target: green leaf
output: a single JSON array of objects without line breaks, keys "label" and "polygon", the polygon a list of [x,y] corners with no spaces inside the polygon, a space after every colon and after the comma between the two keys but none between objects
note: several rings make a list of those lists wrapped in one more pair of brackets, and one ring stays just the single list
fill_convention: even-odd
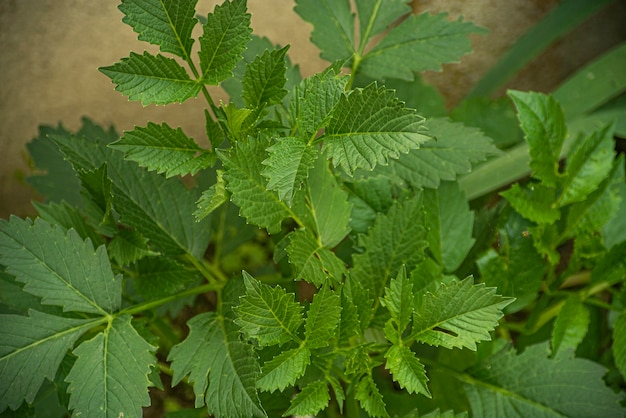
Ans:
[{"label": "green leaf", "polygon": [[147,300],[163,298],[172,295],[184,289],[185,286],[197,279],[199,274],[196,270],[192,270],[169,258],[161,256],[155,257],[145,257],[138,261],[134,267],[137,274],[133,281],[134,288]]},{"label": "green leaf", "polygon": [[195,407],[199,408],[206,404],[209,412],[217,417],[245,416],[254,417],[262,417],[266,415],[258,398],[255,386],[255,381],[259,372],[256,356],[251,346],[241,341],[238,330],[230,321],[212,312],[197,315],[188,321],[190,331],[188,337],[181,343],[173,347],[168,357],[174,372],[172,384],[176,384],[188,375],[196,396]]},{"label": "green leaf", "polygon": [[302,306],[294,300],[294,294],[287,294],[283,288],[269,286],[258,281],[244,271],[243,276],[247,294],[241,298],[241,304],[234,309],[237,316],[235,321],[247,338],[256,340],[260,346],[280,344],[290,341],[300,341],[297,333],[303,321],[302,316]]},{"label": "green leaf", "polygon": [[572,295],[566,299],[564,304],[561,308],[555,322],[552,332],[551,344],[553,356],[558,356],[563,353],[567,353],[569,349],[574,352],[583,339],[587,332],[590,321],[590,312],[577,295]]},{"label": "green leaf", "polygon": [[273,392],[278,389],[282,392],[286,387],[294,385],[297,379],[303,375],[310,362],[311,353],[306,346],[300,346],[294,349],[284,351],[263,365],[262,373],[257,382],[257,388],[266,391]]},{"label": "green leaf", "polygon": [[327,385],[324,381],[316,381],[310,383],[306,386],[292,399],[290,408],[282,416],[308,416],[316,414],[329,405],[330,396]]},{"label": "green leaf", "polygon": [[539,183],[530,183],[525,186],[520,186],[519,183],[515,183],[506,191],[500,193],[511,205],[515,210],[527,219],[539,224],[553,224],[560,218],[561,214],[555,204],[556,198],[556,192],[553,188],[547,187]]},{"label": "green leaf", "polygon": [[613,327],[613,344],[612,349],[615,360],[615,364],[623,376],[626,376],[626,314],[622,312],[615,321]]},{"label": "green leaf", "polygon": [[508,93],[517,108],[520,125],[525,134],[525,138],[529,146],[529,151],[531,159],[530,164],[534,177],[541,180],[547,186],[556,187],[560,177],[558,167],[562,146],[567,133],[563,111],[554,98],[540,93],[530,92],[509,91]]},{"label": "green leaf", "polygon": [[450,114],[451,119],[457,122],[461,122],[468,126],[476,127],[482,130],[489,138],[493,139],[495,145],[502,150],[510,147],[523,141],[523,135],[518,123],[511,101],[506,97],[500,97],[496,99],[492,99],[487,97],[473,97],[464,99],[458,106],[454,108]]},{"label": "green leaf", "polygon": [[[88,220],[101,234],[109,236],[114,235],[117,231],[117,223],[113,213],[112,203],[113,199],[112,190],[112,183],[108,176],[108,167],[105,162],[98,168],[87,171],[79,171],[78,176],[82,187],[80,192],[83,197],[85,216]],[[91,240],[96,244],[99,240]]]},{"label": "green leaf", "polygon": [[202,169],[212,166],[216,160],[216,155],[200,148],[193,139],[186,136],[181,128],[173,129],[165,123],[159,125],[149,122],[146,127],[136,127],[131,131],[127,131],[120,139],[109,146],[124,153],[127,160],[135,161],[141,166],[161,173],[165,173],[167,177],[182,175],[195,174]]},{"label": "green leaf", "polygon": [[342,308],[340,302],[340,296],[332,290],[328,285],[323,285],[315,295],[308,311],[305,326],[306,347],[313,349],[322,348],[328,346],[335,337],[337,328],[340,322]]},{"label": "green leaf", "polygon": [[58,368],[67,352],[81,335],[94,325],[92,320],[63,318],[31,310],[28,317],[15,315],[0,315],[0,381],[3,382],[0,391],[0,413],[9,408],[16,410],[24,400],[29,404],[33,402],[37,393],[45,379],[53,381]]},{"label": "green leaf", "polygon": [[127,229],[121,229],[109,243],[107,248],[110,258],[120,265],[128,265],[144,257],[160,255],[158,252],[152,251],[149,247],[147,239],[140,234],[133,230]]},{"label": "green leaf", "polygon": [[414,72],[421,72],[427,70],[441,70],[442,64],[458,61],[461,56],[471,52],[471,44],[468,35],[478,33],[485,33],[485,29],[468,22],[464,22],[460,19],[454,22],[447,21],[447,14],[434,15],[427,13],[417,15],[411,15],[400,24],[392,28],[386,36],[368,52],[364,56],[359,69],[368,76],[376,79],[397,78],[412,81]]},{"label": "green leaf", "polygon": [[194,214],[197,221],[200,221],[205,218],[224,203],[228,202],[230,196],[226,188],[226,183],[223,177],[224,170],[216,170],[217,180],[216,178],[216,183],[203,192],[197,203],[197,208]]},{"label": "green leaf", "polygon": [[397,325],[397,334],[396,342],[400,340],[403,333],[411,322],[414,310],[414,301],[413,286],[407,277],[405,268],[401,268],[397,277],[390,280],[389,286],[385,290],[385,294],[381,302],[389,311],[393,319]]},{"label": "green leaf", "polygon": [[456,182],[443,182],[436,190],[424,189],[424,202],[426,217],[425,223],[429,226],[429,250],[444,269],[445,272],[453,272],[459,267],[473,246],[475,241],[472,235],[474,224],[474,213],[469,209],[469,205],[463,193]]},{"label": "green leaf", "polygon": [[356,3],[358,13],[360,38],[360,42],[363,46],[368,42],[372,36],[378,34],[386,29],[397,20],[403,16],[411,12],[410,0],[388,0],[384,1],[378,0],[362,0]]},{"label": "green leaf", "polygon": [[74,229],[83,240],[89,238],[96,247],[105,243],[104,239],[90,226],[82,213],[75,206],[71,206],[64,201],[59,204],[54,202],[50,202],[46,204],[41,204],[33,201],[33,205],[39,214],[39,217],[50,224],[59,224],[64,230]]},{"label": "green leaf", "polygon": [[442,180],[455,180],[458,175],[467,173],[471,171],[472,165],[498,153],[490,138],[486,137],[480,130],[441,118],[433,118],[427,120],[425,124],[428,133],[436,139],[422,144],[419,148],[402,155],[396,160],[391,160],[388,167],[382,167],[380,171],[397,176],[416,188],[428,187],[437,188]]},{"label": "green leaf", "polygon": [[294,10],[299,14],[301,18],[313,25],[313,30],[310,40],[321,49],[320,57],[332,62],[339,60],[344,61],[351,57],[355,51],[354,48],[354,17],[351,11],[349,0],[296,0],[296,6]]},{"label": "green leaf", "polygon": [[313,147],[308,145],[300,138],[289,137],[279,138],[279,140],[267,149],[269,156],[263,163],[266,166],[262,173],[268,180],[267,189],[278,192],[278,197],[288,205],[291,206],[294,194],[299,190],[306,179],[310,169],[313,165],[318,155],[318,151]]},{"label": "green leaf", "polygon": [[25,284],[24,290],[42,298],[42,304],[61,306],[66,311],[73,311],[105,315],[112,313],[120,307],[122,278],[113,274],[104,245],[95,250],[90,241],[83,241],[74,230],[65,231],[59,226],[53,226],[39,218],[34,222],[11,217],[9,221],[0,220],[0,263],[7,267],[7,272],[16,276],[16,280]]},{"label": "green leaf", "polygon": [[383,398],[371,375],[368,374],[356,383],[355,397],[359,402],[362,408],[372,417],[382,417],[384,418],[389,417]]},{"label": "green leaf", "polygon": [[423,296],[421,306],[417,307],[414,315],[413,326],[411,337],[421,342],[434,346],[441,346],[446,348],[465,347],[476,352],[476,342],[491,340],[490,332],[494,330],[503,314],[501,310],[514,300],[496,294],[496,289],[487,287],[483,284],[474,285],[472,276],[460,281],[454,281],[447,285],[443,284],[434,292]]},{"label": "green leaf", "polygon": [[420,393],[430,398],[431,395],[427,385],[428,379],[423,365],[411,350],[405,346],[392,345],[384,356],[387,360],[385,367],[391,372],[394,380],[399,384],[401,389],[406,389],[408,393]]},{"label": "green leaf", "polygon": [[580,136],[570,151],[570,155],[567,160],[564,182],[557,202],[561,207],[571,203],[585,200],[591,192],[595,190],[611,171],[614,155],[613,126],[608,125],[586,137]]},{"label": "green leaf", "polygon": [[612,417],[622,417],[626,411],[619,403],[621,396],[605,386],[602,377],[607,372],[605,368],[589,360],[564,357],[551,359],[547,342],[529,347],[520,356],[511,348],[504,349],[469,371],[473,379],[464,385],[471,406],[472,416],[519,416],[564,417],[580,418],[593,416]]},{"label": "green leaf", "polygon": [[201,89],[201,84],[191,79],[185,69],[173,59],[165,57],[159,54],[155,56],[146,52],[142,55],[131,52],[130,56],[111,66],[98,68],[100,71],[110,78],[117,85],[115,89],[126,96],[131,100],[139,100],[145,106],[151,104],[168,104],[177,102],[181,103],[192,97],[196,97]]},{"label": "green leaf", "polygon": [[406,108],[395,96],[393,91],[371,84],[363,89],[357,89],[341,97],[334,110],[325,132],[320,139],[328,155],[333,161],[334,166],[340,166],[351,176],[358,169],[372,170],[377,164],[387,164],[390,159],[396,159],[409,150],[419,148],[420,144],[430,139],[424,133],[423,120],[414,110]]},{"label": "green leaf", "polygon": [[225,1],[222,5],[217,5],[212,13],[207,16],[207,22],[203,24],[203,35],[199,38],[200,46],[199,56],[203,83],[215,85],[232,76],[232,71],[236,64],[242,59],[241,55],[245,49],[251,35],[250,20],[251,15],[247,13],[247,7],[246,0]]},{"label": "green leaf", "polygon": [[91,339],[80,344],[73,352],[78,357],[65,380],[69,383],[68,391],[70,395],[69,407],[75,415],[89,415],[96,411],[102,411],[105,417],[115,418],[122,416],[141,416],[143,407],[151,404],[148,392],[150,368],[157,361],[153,353],[157,349],[145,341],[131,325],[131,316],[124,315],[114,319],[105,330]]},{"label": "green leaf", "polygon": [[232,194],[231,200],[240,208],[240,214],[247,219],[249,223],[266,228],[271,232],[279,231],[282,220],[290,215],[288,207],[283,204],[275,193],[267,189],[265,179],[261,173],[262,163],[266,158],[266,152],[267,140],[251,138],[248,142],[238,142],[233,149],[218,153],[226,169],[224,175],[227,182],[227,188]]},{"label": "green leaf", "polygon": [[378,176],[374,177],[368,177],[355,181],[349,185],[350,191],[349,200],[353,207],[351,215],[350,226],[354,233],[366,233],[369,228],[373,225],[378,214],[387,212],[396,200],[396,192],[389,177],[385,176]]},{"label": "green leaf", "polygon": [[288,93],[284,87],[286,82],[286,68],[285,55],[290,46],[287,46],[281,49],[269,51],[267,49],[264,54],[258,57],[246,66],[246,70],[242,82],[243,87],[242,96],[248,108],[256,109],[264,105],[269,105],[281,103],[282,98]]},{"label": "green leaf", "polygon": [[197,20],[194,16],[197,0],[185,0],[174,2],[166,2],[158,0],[122,0],[119,8],[125,15],[122,21],[131,26],[139,35],[139,39],[159,46],[162,52],[170,52],[189,61],[193,43],[192,32]]}]

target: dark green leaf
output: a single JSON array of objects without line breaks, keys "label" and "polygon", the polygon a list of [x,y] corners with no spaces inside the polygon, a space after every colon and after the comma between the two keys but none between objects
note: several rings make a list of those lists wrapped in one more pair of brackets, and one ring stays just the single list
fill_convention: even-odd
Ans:
[{"label": "dark green leaf", "polygon": [[257,386],[260,390],[273,392],[278,389],[282,392],[286,387],[294,385],[295,381],[304,374],[307,367],[310,363],[311,351],[305,346],[300,346],[295,349],[284,351],[263,365],[262,373],[257,382]]},{"label": "dark green leaf", "polygon": [[305,388],[292,399],[290,408],[282,416],[299,416],[314,415],[329,405],[330,396],[326,382],[321,381],[317,381],[308,384]]},{"label": "dark green leaf", "polygon": [[386,361],[386,367],[391,373],[395,381],[405,390],[410,393],[420,393],[431,398],[431,395],[427,385],[428,379],[423,365],[411,350],[405,346],[392,345],[385,355]]},{"label": "dark green leaf", "polygon": [[284,88],[286,81],[286,64],[285,59],[286,53],[289,47],[288,46],[278,50],[267,51],[246,66],[246,71],[242,81],[243,87],[242,96],[248,108],[256,109],[264,105],[270,105],[280,103],[283,97],[288,93]]},{"label": "dark green leaf", "polygon": [[342,308],[340,304],[340,296],[330,289],[329,285],[324,285],[313,298],[313,300],[307,313],[307,317],[305,325],[306,346],[312,349],[327,347],[335,337],[337,328],[340,321]]}]

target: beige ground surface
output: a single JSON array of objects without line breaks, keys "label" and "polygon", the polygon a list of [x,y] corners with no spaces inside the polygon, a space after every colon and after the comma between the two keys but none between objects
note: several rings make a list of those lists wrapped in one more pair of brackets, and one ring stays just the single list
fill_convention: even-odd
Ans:
[{"label": "beige ground surface", "polygon": [[[165,107],[142,107],[138,102],[128,102],[125,97],[115,91],[109,79],[97,71],[97,67],[112,64],[132,51],[155,50],[138,40],[130,28],[122,23],[116,0],[0,0],[0,217],[6,218],[9,213],[30,214],[31,192],[21,184],[20,178],[28,169],[24,157],[24,144],[36,136],[39,124],[57,125],[61,121],[69,130],[78,128],[81,116],[87,116],[102,124],[114,124],[119,132],[150,121],[166,122],[172,126],[182,126],[189,135],[198,138],[203,136],[203,101],[199,99]],[[448,11],[453,20],[460,15],[490,29],[490,35],[473,38],[476,54],[464,58],[461,65],[446,65],[443,73],[430,74],[426,77],[440,87],[451,105],[458,100],[481,75],[514,40],[554,5],[556,0],[433,0],[415,2],[415,10]],[[626,2],[620,1],[585,25],[542,57],[510,85],[521,89],[549,90],[580,65],[626,37]],[[253,26],[257,35],[266,36],[276,43],[291,44],[290,55],[293,61],[300,64],[305,76],[321,69],[326,65],[317,57],[318,51],[308,41],[311,28],[292,11],[293,0],[248,0]],[[198,12],[209,12],[218,1],[199,0]]]}]

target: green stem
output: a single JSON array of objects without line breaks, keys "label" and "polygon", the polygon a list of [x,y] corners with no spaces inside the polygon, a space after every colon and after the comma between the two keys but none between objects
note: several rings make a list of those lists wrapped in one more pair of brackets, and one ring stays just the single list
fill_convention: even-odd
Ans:
[{"label": "green stem", "polygon": [[215,291],[221,290],[225,283],[209,283],[189,289],[188,289],[176,294],[156,300],[137,305],[121,310],[117,315],[127,314],[132,315],[153,309],[170,302],[189,296]]}]

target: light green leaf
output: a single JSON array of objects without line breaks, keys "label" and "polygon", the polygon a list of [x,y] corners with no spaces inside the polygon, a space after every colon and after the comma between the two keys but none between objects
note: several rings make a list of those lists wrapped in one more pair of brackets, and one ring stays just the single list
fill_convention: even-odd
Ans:
[{"label": "light green leaf", "polygon": [[315,381],[310,383],[306,386],[292,399],[290,408],[282,416],[307,416],[314,415],[329,405],[330,396],[327,385],[324,381]]},{"label": "light green leaf", "polygon": [[551,344],[553,356],[558,356],[563,353],[567,353],[570,350],[574,352],[583,339],[587,332],[590,321],[590,315],[589,311],[577,295],[570,295],[565,301],[556,319],[552,332]]},{"label": "light green leaf", "polygon": [[342,308],[340,302],[340,296],[333,291],[328,285],[323,285],[315,295],[308,311],[305,327],[306,346],[312,349],[327,347],[335,337],[337,328],[340,322]]},{"label": "light green leaf", "polygon": [[339,60],[344,61],[351,57],[355,51],[354,48],[354,17],[351,11],[349,0],[296,0],[296,6],[294,10],[299,14],[301,18],[313,25],[313,30],[310,40],[321,49],[320,57],[332,62]]},{"label": "light green leaf", "polygon": [[409,324],[412,318],[414,310],[414,301],[413,286],[407,277],[405,268],[401,268],[398,273],[397,277],[390,280],[389,286],[385,290],[385,294],[381,302],[389,311],[393,319],[397,325],[396,331],[397,333],[395,338],[396,342],[400,340],[403,333]]},{"label": "light green leaf", "polygon": [[157,0],[122,0],[119,8],[125,15],[122,21],[131,26],[139,35],[139,39],[160,46],[161,52],[170,52],[189,61],[193,43],[192,32],[197,20],[194,16],[197,0],[185,0],[172,2]]},{"label": "light green leaf", "polygon": [[232,76],[232,71],[235,66],[242,58],[242,54],[245,49],[251,35],[250,20],[251,15],[247,13],[247,7],[246,0],[227,0],[221,5],[217,5],[212,13],[207,16],[207,22],[203,24],[203,35],[199,38],[200,46],[199,56],[203,83],[215,85]]},{"label": "light green leaf", "polygon": [[181,343],[173,347],[168,357],[174,371],[173,380],[174,385],[188,375],[196,396],[195,407],[199,408],[206,404],[209,413],[219,417],[244,416],[249,417],[265,417],[265,413],[256,393],[255,383],[259,370],[255,354],[251,346],[241,341],[238,330],[230,321],[212,312],[197,315],[187,322],[190,330],[188,337]]},{"label": "light green leaf", "polygon": [[216,177],[217,175],[216,183],[203,192],[197,203],[197,208],[194,214],[197,221],[200,221],[206,217],[223,204],[229,200],[230,195],[226,189],[226,183],[223,177],[224,170],[216,170]]},{"label": "light green leaf", "polygon": [[360,43],[365,46],[372,36],[377,34],[385,30],[393,23],[404,15],[411,13],[410,0],[361,0],[356,3],[358,12],[360,35]]},{"label": "light green leaf", "polygon": [[472,276],[460,281],[454,281],[447,285],[443,284],[434,292],[423,296],[421,306],[417,307],[414,317],[411,337],[421,342],[434,346],[441,346],[446,348],[465,347],[476,352],[476,342],[491,340],[490,332],[494,330],[503,314],[502,310],[514,300],[496,294],[496,289],[487,287],[483,284],[474,285]]},{"label": "light green leaf", "polygon": [[470,403],[472,416],[492,416],[559,417],[585,418],[593,416],[612,417],[623,417],[626,411],[619,403],[621,396],[605,386],[603,379],[606,369],[600,365],[585,359],[563,357],[554,359],[550,358],[548,344],[544,343],[526,348],[520,356],[511,348],[504,349],[469,371],[473,381],[467,382],[464,386]]},{"label": "light green leaf", "polygon": [[626,376],[626,314],[622,312],[615,321],[613,327],[613,344],[612,349],[615,360],[615,363],[622,376]]},{"label": "light green leaf", "polygon": [[430,398],[431,395],[427,385],[428,379],[424,367],[412,351],[407,346],[392,345],[384,356],[387,360],[385,367],[391,372],[394,380],[399,384],[402,389],[406,389],[410,393],[420,393]]},{"label": "light green leaf", "polygon": [[266,228],[271,232],[279,231],[282,220],[291,215],[288,207],[283,204],[275,193],[266,187],[266,181],[261,172],[263,166],[262,162],[266,159],[266,148],[269,142],[263,139],[251,138],[246,142],[238,142],[231,150],[218,153],[226,169],[224,175],[227,184],[227,188],[232,194],[231,200],[240,208],[240,214],[247,219],[249,223]]},{"label": "light green leaf", "polygon": [[611,170],[614,156],[613,126],[609,125],[597,131],[586,137],[580,136],[571,149],[567,161],[564,179],[561,192],[558,199],[558,203],[561,207],[571,203],[585,200],[590,193],[594,191],[607,176]]},{"label": "light green leaf", "polygon": [[278,389],[282,392],[286,387],[294,385],[295,381],[304,374],[307,367],[310,363],[310,359],[311,353],[307,347],[300,346],[294,349],[284,351],[263,365],[262,373],[256,383],[258,388],[264,391],[268,391],[273,392]]},{"label": "light green leaf", "polygon": [[424,189],[424,204],[426,216],[425,222],[429,227],[429,250],[444,269],[445,272],[453,272],[459,267],[473,246],[475,241],[472,235],[474,224],[474,214],[470,209],[464,194],[456,182],[443,182],[436,190],[430,189]]},{"label": "light green leaf", "polygon": [[448,21],[446,13],[434,15],[427,13],[417,15],[411,15],[400,24],[392,28],[386,36],[368,52],[364,56],[359,69],[368,76],[377,79],[394,78],[413,80],[413,73],[428,70],[441,70],[442,64],[458,61],[461,56],[471,52],[471,44],[468,35],[478,33],[485,33],[485,29],[479,27],[469,22],[464,22],[460,19],[454,22]]},{"label": "light green leaf", "polygon": [[515,183],[507,190],[500,193],[511,205],[520,214],[527,219],[539,224],[552,224],[558,220],[561,215],[559,210],[556,206],[556,192],[554,188],[547,187],[540,183],[530,183],[525,186],[520,186],[519,183]]},{"label": "light green leaf", "polygon": [[520,125],[525,134],[525,138],[528,143],[531,160],[530,165],[534,177],[541,180],[547,186],[556,187],[560,177],[558,167],[560,155],[564,140],[567,135],[567,129],[562,109],[555,99],[540,93],[530,92],[509,91],[508,93],[517,108]]},{"label": "light green leaf", "polygon": [[290,46],[287,46],[281,49],[270,51],[266,50],[263,55],[258,57],[246,66],[246,71],[243,77],[242,83],[243,87],[242,96],[248,108],[256,109],[264,105],[279,104],[288,91],[284,88],[286,81],[286,66],[285,55]]},{"label": "light green leaf", "polygon": [[142,407],[150,404],[148,389],[150,382],[148,378],[152,366],[157,362],[153,353],[157,349],[145,341],[131,325],[131,316],[124,315],[114,319],[105,330],[91,339],[80,344],[74,351],[77,358],[66,379],[69,384],[68,391],[70,395],[69,408],[75,416],[88,416],[97,411],[107,418],[118,418],[122,416],[137,417],[142,415]]},{"label": "light green leaf", "polygon": [[443,118],[430,118],[425,123],[428,134],[436,138],[423,144],[419,148],[402,155],[396,160],[391,160],[388,167],[381,167],[380,172],[396,175],[416,188],[428,187],[437,188],[442,180],[455,180],[458,175],[465,174],[471,171],[472,165],[498,153],[490,138],[486,137],[480,130]]},{"label": "light green leaf", "polygon": [[32,404],[45,378],[52,382],[63,359],[78,338],[94,325],[94,320],[63,318],[31,310],[28,317],[15,315],[0,315],[0,380],[2,384],[0,390],[0,413],[4,411],[9,407],[14,411],[25,401]]},{"label": "light green leaf", "polygon": [[402,154],[418,147],[430,139],[425,133],[423,119],[414,110],[406,108],[395,96],[393,91],[377,87],[374,83],[362,89],[357,89],[341,97],[334,110],[325,132],[320,139],[328,155],[333,161],[334,166],[340,166],[351,176],[358,169],[371,170],[378,164],[387,165],[390,159],[397,159]]},{"label": "light green leaf", "polygon": [[145,106],[151,104],[168,104],[177,102],[181,103],[192,97],[196,97],[201,89],[201,84],[191,79],[185,69],[173,59],[165,57],[159,54],[155,56],[146,52],[142,55],[131,52],[130,56],[111,66],[98,68],[100,71],[110,78],[117,85],[116,90],[127,96],[129,100],[139,100]]},{"label": "light green leaf", "polygon": [[309,170],[314,164],[315,160],[319,155],[317,150],[313,147],[307,145],[301,138],[287,137],[277,139],[279,140],[267,149],[269,156],[263,163],[266,166],[262,173],[268,180],[267,188],[278,193],[278,197],[288,205],[291,206],[294,194],[298,191],[308,176]]},{"label": "light green leaf", "polygon": [[383,398],[378,388],[371,375],[367,374],[360,379],[356,384],[355,397],[359,402],[362,408],[372,417],[385,418],[389,417]]},{"label": "light green leaf", "polygon": [[215,154],[200,148],[193,139],[186,136],[181,128],[173,129],[165,123],[159,125],[149,122],[146,127],[136,127],[131,131],[127,131],[120,139],[109,146],[124,153],[125,159],[137,162],[140,166],[145,167],[158,173],[165,173],[167,178],[179,175],[184,176],[189,174],[193,175],[202,169],[212,166],[216,160]]},{"label": "light green leaf", "polygon": [[65,231],[60,227],[51,225],[41,219],[33,221],[12,217],[8,221],[0,219],[0,263],[7,267],[6,272],[16,276],[16,280],[25,284],[24,290],[42,298],[42,304],[61,306],[64,310],[107,315],[118,309],[121,303],[122,278],[113,274],[104,245],[95,250],[90,241],[83,241],[74,230]]},{"label": "light green leaf", "polygon": [[244,271],[243,275],[246,293],[241,299],[241,304],[234,309],[237,316],[235,323],[240,326],[247,338],[256,340],[260,346],[280,344],[290,341],[300,341],[297,333],[303,321],[302,316],[302,306],[295,301],[293,294],[289,294],[280,286],[274,287],[261,283]]}]

